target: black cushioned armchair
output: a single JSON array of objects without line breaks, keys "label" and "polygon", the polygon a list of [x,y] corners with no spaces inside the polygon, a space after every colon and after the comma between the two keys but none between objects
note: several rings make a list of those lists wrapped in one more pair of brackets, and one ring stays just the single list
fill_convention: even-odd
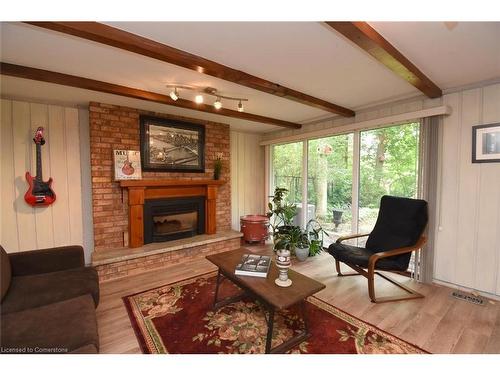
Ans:
[{"label": "black cushioned armchair", "polygon": [[[403,272],[407,270],[412,252],[421,249],[427,240],[423,234],[428,221],[427,202],[423,200],[389,196],[383,196],[381,200],[379,214],[373,231],[369,234],[358,234],[342,237],[329,247],[328,251],[335,259],[338,276],[362,275],[367,277],[369,294],[371,301],[376,303],[425,297],[387,276],[374,270]],[[380,276],[409,293],[403,296],[375,298],[374,277],[376,273]],[[364,248],[341,243],[347,240],[367,236],[369,237]],[[340,261],[356,271],[356,273],[342,274],[340,267]]]}]

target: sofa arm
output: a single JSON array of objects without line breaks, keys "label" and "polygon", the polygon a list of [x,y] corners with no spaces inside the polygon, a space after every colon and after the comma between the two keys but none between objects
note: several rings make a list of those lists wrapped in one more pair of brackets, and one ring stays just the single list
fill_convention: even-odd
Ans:
[{"label": "sofa arm", "polygon": [[53,272],[74,268],[84,267],[84,254],[82,246],[64,246],[62,247],[50,248],[9,254],[9,259],[11,264],[12,276],[20,276]]}]

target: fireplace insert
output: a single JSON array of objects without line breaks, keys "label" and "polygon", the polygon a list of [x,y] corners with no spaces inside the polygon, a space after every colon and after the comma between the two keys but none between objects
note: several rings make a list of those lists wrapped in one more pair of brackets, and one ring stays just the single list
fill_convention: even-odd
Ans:
[{"label": "fireplace insert", "polygon": [[145,200],[144,207],[144,243],[161,242],[194,236],[205,232],[205,197],[201,196],[199,197],[171,198],[165,199],[151,199]]}]

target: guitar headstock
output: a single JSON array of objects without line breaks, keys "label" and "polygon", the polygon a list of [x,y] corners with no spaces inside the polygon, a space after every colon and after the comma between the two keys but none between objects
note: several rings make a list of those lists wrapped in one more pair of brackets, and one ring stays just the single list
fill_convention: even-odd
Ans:
[{"label": "guitar headstock", "polygon": [[45,143],[45,139],[43,138],[43,134],[44,128],[42,127],[38,127],[35,133],[33,140],[36,144],[44,145]]}]

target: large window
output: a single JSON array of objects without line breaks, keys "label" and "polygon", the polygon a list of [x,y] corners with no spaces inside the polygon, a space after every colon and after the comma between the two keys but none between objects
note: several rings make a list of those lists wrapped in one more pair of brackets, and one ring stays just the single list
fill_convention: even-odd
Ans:
[{"label": "large window", "polygon": [[419,146],[419,123],[412,123],[360,132],[360,162],[358,228],[359,232],[367,233],[373,229],[378,213],[380,200],[383,195],[390,195],[413,198],[417,197],[418,162]]},{"label": "large window", "polygon": [[[340,236],[355,232],[371,232],[378,214],[380,199],[384,194],[407,197],[418,197],[418,187],[419,133],[420,125],[417,121],[394,126],[350,133],[280,145],[271,146],[272,164],[270,180],[271,195],[275,187],[283,187],[289,190],[288,201],[297,205],[299,214],[294,223],[300,226],[312,219],[317,219],[330,235],[327,242],[331,242]],[[307,181],[302,180],[307,174]]]}]

